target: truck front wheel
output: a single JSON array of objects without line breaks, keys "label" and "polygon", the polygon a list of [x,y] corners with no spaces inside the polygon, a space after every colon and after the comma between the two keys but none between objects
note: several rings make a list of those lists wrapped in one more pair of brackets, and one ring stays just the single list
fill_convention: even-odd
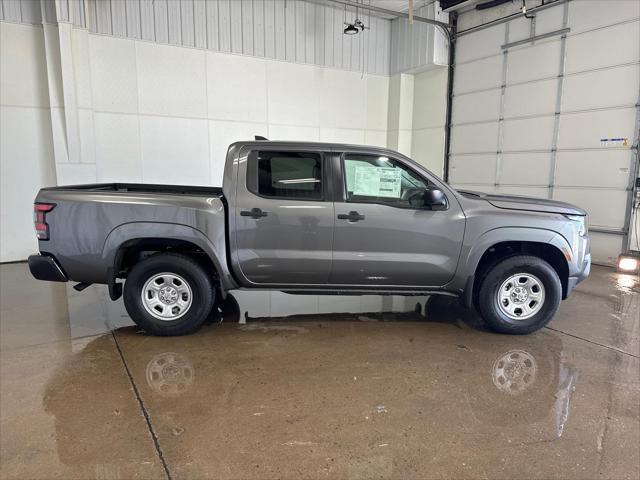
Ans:
[{"label": "truck front wheel", "polygon": [[187,256],[171,253],[160,253],[152,256],[138,263],[131,269],[124,286],[124,304],[129,315],[136,324],[153,335],[168,336],[189,334],[200,328],[212,310],[215,299],[215,290],[210,276],[202,266]]},{"label": "truck front wheel", "polygon": [[505,259],[494,265],[482,279],[479,291],[477,304],[481,315],[490,328],[500,333],[525,334],[533,332],[543,327],[552,319],[559,307],[562,295],[562,288],[558,274],[551,265],[539,257],[520,255]]}]

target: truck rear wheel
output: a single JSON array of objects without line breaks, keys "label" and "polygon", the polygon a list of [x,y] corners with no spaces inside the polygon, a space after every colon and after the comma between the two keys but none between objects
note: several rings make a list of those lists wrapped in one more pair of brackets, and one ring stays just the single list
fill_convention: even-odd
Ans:
[{"label": "truck rear wheel", "polygon": [[124,303],[129,315],[136,324],[153,335],[168,336],[189,334],[200,328],[212,310],[215,300],[215,290],[210,276],[202,266],[187,256],[170,253],[160,253],[152,256],[136,264],[129,273],[124,288]]},{"label": "truck rear wheel", "polygon": [[521,334],[531,333],[543,327],[553,318],[559,307],[562,295],[561,283],[558,275],[552,266],[539,257],[522,255],[508,258],[497,263],[487,272],[481,282],[478,298],[478,308],[482,317],[490,328],[500,333]]}]

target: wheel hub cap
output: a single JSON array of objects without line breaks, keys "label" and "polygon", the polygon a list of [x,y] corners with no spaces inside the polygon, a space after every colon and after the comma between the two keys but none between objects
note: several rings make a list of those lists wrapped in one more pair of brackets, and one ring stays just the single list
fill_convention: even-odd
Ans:
[{"label": "wheel hub cap", "polygon": [[154,275],[148,279],[145,283],[141,293],[142,304],[147,312],[157,319],[167,321],[175,320],[186,314],[192,305],[192,291],[190,286],[186,280],[179,275],[172,273],[167,272]]},{"label": "wheel hub cap", "polygon": [[161,288],[158,294],[159,299],[166,305],[171,305],[177,302],[178,297],[178,293],[177,289],[171,286],[167,286],[162,288]]},{"label": "wheel hub cap", "polygon": [[513,302],[520,304],[524,303],[528,298],[529,296],[527,290],[521,287],[515,287],[512,292],[510,296]]},{"label": "wheel hub cap", "polygon": [[503,282],[498,291],[496,301],[502,313],[511,319],[516,320],[522,320],[530,318],[537,314],[543,306],[545,298],[545,290],[543,284],[537,276],[527,273],[521,273],[510,276]]}]

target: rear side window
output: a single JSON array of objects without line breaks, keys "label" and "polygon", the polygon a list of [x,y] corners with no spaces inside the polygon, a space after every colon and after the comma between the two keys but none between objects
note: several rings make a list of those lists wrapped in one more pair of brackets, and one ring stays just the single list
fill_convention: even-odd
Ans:
[{"label": "rear side window", "polygon": [[291,199],[322,200],[323,196],[322,191],[322,160],[320,154],[315,153],[299,152],[258,151],[250,153],[248,161],[248,172],[247,185],[250,191],[264,197]]}]

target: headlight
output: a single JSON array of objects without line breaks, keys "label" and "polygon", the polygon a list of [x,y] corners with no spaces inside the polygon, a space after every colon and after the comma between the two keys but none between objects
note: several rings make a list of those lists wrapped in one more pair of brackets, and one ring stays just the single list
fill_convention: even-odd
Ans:
[{"label": "headlight", "polygon": [[579,234],[580,236],[584,236],[587,234],[588,228],[587,220],[587,216],[577,215],[565,215],[565,217],[572,221],[579,223]]}]

